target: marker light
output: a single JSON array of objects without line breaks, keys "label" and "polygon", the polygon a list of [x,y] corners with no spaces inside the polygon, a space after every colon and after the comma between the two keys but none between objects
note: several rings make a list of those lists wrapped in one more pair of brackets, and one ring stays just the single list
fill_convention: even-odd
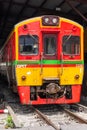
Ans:
[{"label": "marker light", "polygon": [[73,26],[72,30],[75,31],[77,30],[77,27],[75,26]]},{"label": "marker light", "polygon": [[29,29],[28,28],[28,27],[25,23],[23,26],[24,31],[25,30]]}]

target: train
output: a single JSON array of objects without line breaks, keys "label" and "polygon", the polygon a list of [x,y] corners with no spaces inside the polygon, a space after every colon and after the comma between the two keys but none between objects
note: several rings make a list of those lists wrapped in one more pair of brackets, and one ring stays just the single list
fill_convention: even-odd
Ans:
[{"label": "train", "polygon": [[42,15],[44,16],[39,16],[34,18],[30,18],[26,20],[24,20],[16,24],[2,47],[0,51],[0,74],[6,76],[8,81],[8,83],[12,91],[18,94],[20,101],[21,104],[29,105],[52,104],[57,104],[76,103],[80,101],[81,92],[84,70],[84,55],[83,57],[84,51],[84,44],[83,46],[84,40],[84,30],[82,26],[78,23],[69,19],[54,15]]}]

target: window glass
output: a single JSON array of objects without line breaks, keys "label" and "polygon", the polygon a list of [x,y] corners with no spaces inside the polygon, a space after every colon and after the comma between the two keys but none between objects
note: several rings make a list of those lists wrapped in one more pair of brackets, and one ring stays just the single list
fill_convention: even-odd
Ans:
[{"label": "window glass", "polygon": [[80,37],[79,36],[75,36],[67,35],[63,37],[63,45],[62,43],[63,47],[63,53],[66,54],[70,54],[79,55],[80,53]]},{"label": "window glass", "polygon": [[30,54],[28,55],[34,54],[38,54],[38,36],[36,35],[21,35],[19,38],[19,52],[22,54]]},{"label": "window glass", "polygon": [[50,35],[45,35],[44,38],[44,54],[47,55],[55,55],[56,53],[56,36],[51,34],[52,35],[48,34]]}]

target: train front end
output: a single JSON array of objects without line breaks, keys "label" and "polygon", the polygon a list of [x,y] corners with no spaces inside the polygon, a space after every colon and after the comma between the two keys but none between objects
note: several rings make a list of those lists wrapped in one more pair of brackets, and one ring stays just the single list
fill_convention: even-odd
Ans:
[{"label": "train front end", "polygon": [[83,58],[83,30],[82,26],[77,23],[67,19],[56,16],[54,16],[48,15],[50,16],[46,16],[38,17],[21,22],[15,26],[16,30],[16,59],[15,63],[16,73],[15,71],[16,76],[16,80],[17,88],[21,103],[24,104],[31,104],[35,105],[40,104],[53,104],[72,103],[79,102],[80,100],[81,87],[83,78],[83,63],[84,65]]}]

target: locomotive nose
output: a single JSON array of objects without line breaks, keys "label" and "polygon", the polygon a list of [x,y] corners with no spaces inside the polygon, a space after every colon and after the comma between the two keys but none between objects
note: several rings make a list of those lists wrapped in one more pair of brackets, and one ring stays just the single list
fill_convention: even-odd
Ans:
[{"label": "locomotive nose", "polygon": [[46,88],[46,93],[53,94],[55,94],[59,92],[60,90],[60,86],[57,86],[59,85],[55,83],[51,83],[47,85]]}]

